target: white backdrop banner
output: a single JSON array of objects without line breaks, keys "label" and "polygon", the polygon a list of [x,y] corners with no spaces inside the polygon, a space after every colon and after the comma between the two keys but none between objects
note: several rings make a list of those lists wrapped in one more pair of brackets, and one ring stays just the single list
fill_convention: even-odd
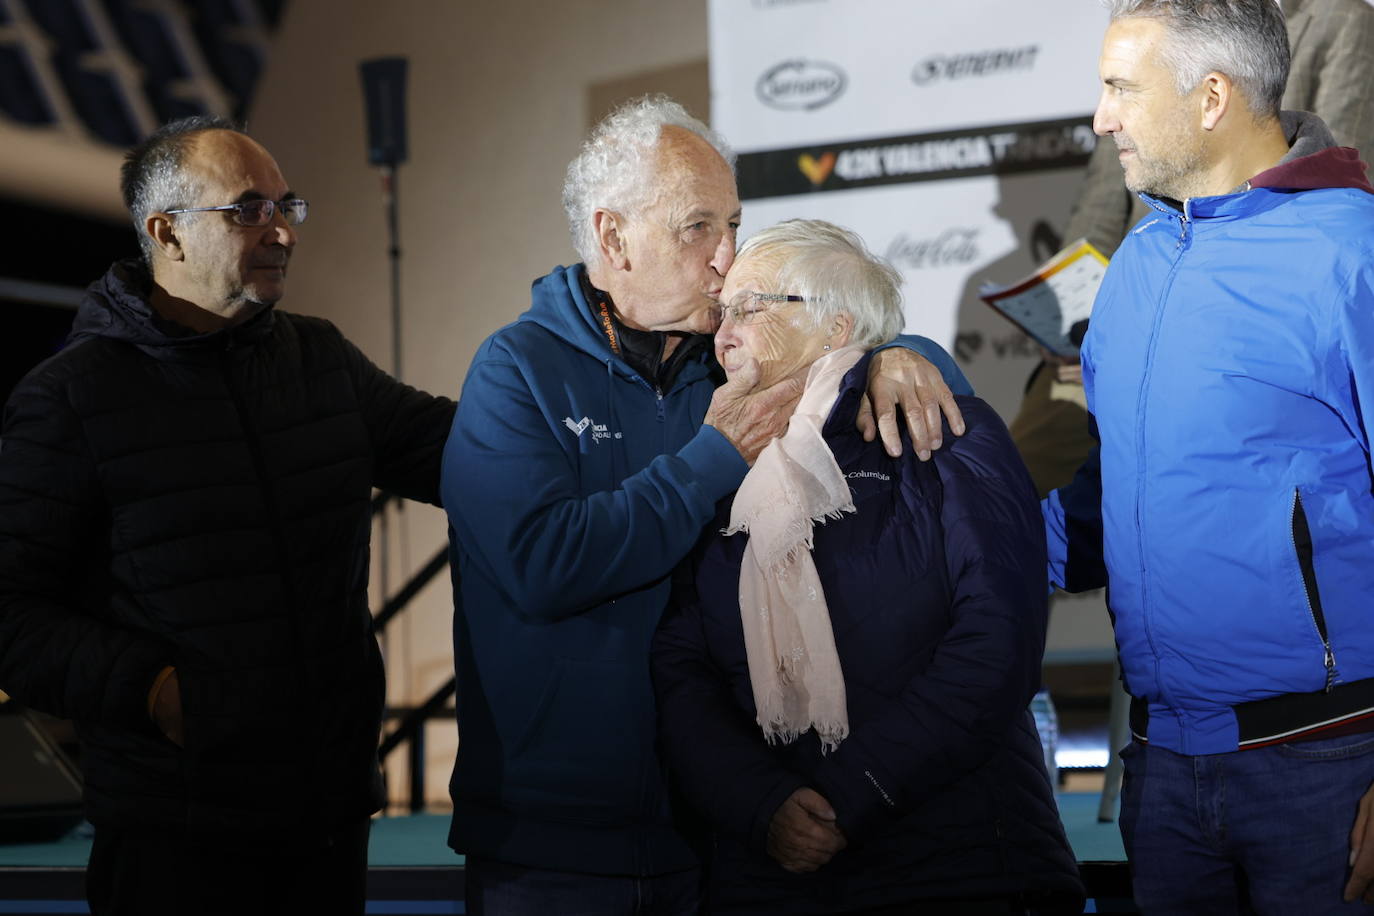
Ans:
[{"label": "white backdrop banner", "polygon": [[1107,14],[1091,0],[975,0],[939,4],[926,0],[710,0],[712,123],[740,153],[738,172],[744,215],[743,235],[784,218],[823,218],[854,229],[904,274],[908,328],[942,342],[954,352],[980,394],[1010,422],[1036,354],[1027,339],[975,297],[983,279],[1015,280],[1055,251],[1084,165],[1096,142],[1090,124],[1098,93],[1095,65]]}]

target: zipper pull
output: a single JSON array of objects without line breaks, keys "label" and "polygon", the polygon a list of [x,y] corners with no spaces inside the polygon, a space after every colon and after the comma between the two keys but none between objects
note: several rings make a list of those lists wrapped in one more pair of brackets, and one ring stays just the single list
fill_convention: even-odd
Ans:
[{"label": "zipper pull", "polygon": [[1330,693],[1335,684],[1335,679],[1336,675],[1335,668],[1334,654],[1328,644],[1325,650],[1324,662],[1326,670],[1326,682],[1324,692]]},{"label": "zipper pull", "polygon": [[1183,201],[1183,208],[1180,217],[1180,233],[1176,248],[1181,248],[1186,241],[1188,225],[1190,220],[1189,213],[1190,200]]}]

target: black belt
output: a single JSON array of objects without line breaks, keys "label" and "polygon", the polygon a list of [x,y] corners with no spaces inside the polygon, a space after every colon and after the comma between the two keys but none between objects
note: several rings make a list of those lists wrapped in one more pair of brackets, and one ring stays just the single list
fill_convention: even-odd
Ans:
[{"label": "black belt", "polygon": [[[1238,728],[1238,750],[1245,750],[1285,743],[1374,730],[1374,678],[1335,686],[1329,691],[1287,694],[1232,706]],[[1148,703],[1132,697],[1129,716],[1130,727],[1135,740],[1148,743]]]}]

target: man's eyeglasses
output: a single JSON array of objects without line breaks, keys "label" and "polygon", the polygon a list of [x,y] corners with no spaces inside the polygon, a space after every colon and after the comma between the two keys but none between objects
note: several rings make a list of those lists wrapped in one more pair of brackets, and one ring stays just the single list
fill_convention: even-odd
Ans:
[{"label": "man's eyeglasses", "polygon": [[787,304],[805,301],[805,297],[797,295],[766,293],[754,291],[746,291],[738,294],[722,306],[721,313],[722,320],[727,317],[736,325],[748,325],[766,313]]},{"label": "man's eyeglasses", "polygon": [[236,223],[250,227],[259,227],[267,225],[272,219],[276,210],[280,209],[288,225],[299,225],[307,219],[309,205],[307,201],[301,198],[289,198],[279,201],[257,199],[221,206],[173,209],[164,211],[169,214],[221,211],[235,211],[233,218]]}]

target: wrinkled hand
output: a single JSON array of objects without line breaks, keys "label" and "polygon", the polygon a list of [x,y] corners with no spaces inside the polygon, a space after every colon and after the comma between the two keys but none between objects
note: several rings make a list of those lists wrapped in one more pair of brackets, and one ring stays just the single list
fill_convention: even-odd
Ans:
[{"label": "wrinkled hand", "polygon": [[794,378],[784,380],[762,390],[755,390],[760,378],[760,369],[757,361],[752,359],[714,393],[703,424],[714,427],[732,443],[751,467],[768,442],[784,433],[802,393],[804,383]]},{"label": "wrinkled hand", "polygon": [[767,851],[785,870],[796,873],[815,871],[830,861],[835,854],[847,846],[847,840],[836,823],[835,813],[825,798],[809,788],[804,787],[796,790],[778,809],[773,816],[768,830]]},{"label": "wrinkled hand", "polygon": [[167,738],[179,747],[184,745],[183,721],[179,683],[177,672],[174,668],[171,673],[161,684],[152,704],[152,714],[154,722]]},{"label": "wrinkled hand", "polygon": [[1361,900],[1365,903],[1374,903],[1374,785],[1366,792],[1358,804],[1356,820],[1350,834],[1350,855],[1348,863],[1353,871],[1344,890],[1344,901],[1349,902]]},{"label": "wrinkled hand", "polygon": [[914,449],[922,461],[929,460],[932,451],[942,446],[941,410],[955,435],[962,435],[965,430],[963,419],[951,392],[937,368],[922,356],[902,347],[893,347],[876,353],[870,364],[868,390],[861,402],[856,425],[867,442],[880,434],[887,453],[893,457],[899,457],[902,451],[897,415],[898,409],[904,414]]}]

